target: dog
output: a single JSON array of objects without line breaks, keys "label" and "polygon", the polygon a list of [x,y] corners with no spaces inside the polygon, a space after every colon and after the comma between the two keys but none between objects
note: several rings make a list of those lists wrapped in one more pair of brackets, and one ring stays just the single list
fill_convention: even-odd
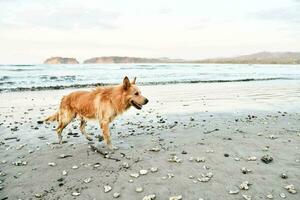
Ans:
[{"label": "dog", "polygon": [[123,79],[123,83],[118,85],[112,86],[97,87],[91,91],[79,91],[73,92],[68,95],[63,97],[60,104],[59,111],[45,119],[46,122],[54,121],[58,121],[58,125],[56,129],[59,144],[62,144],[62,131],[74,118],[79,117],[80,119],[80,130],[87,140],[92,140],[91,136],[85,131],[86,121],[91,119],[95,119],[99,122],[104,140],[105,143],[109,149],[113,149],[113,146],[111,142],[109,127],[109,123],[113,121],[117,117],[127,110],[132,106],[140,110],[144,105],[148,103],[148,99],[140,94],[142,93],[136,85],[136,79],[135,77],[131,83],[127,76]]}]

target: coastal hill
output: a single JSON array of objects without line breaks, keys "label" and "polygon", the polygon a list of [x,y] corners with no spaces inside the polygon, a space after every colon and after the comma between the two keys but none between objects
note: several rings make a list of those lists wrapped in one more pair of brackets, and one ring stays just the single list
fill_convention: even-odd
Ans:
[{"label": "coastal hill", "polygon": [[[252,64],[300,64],[300,52],[261,52],[252,54],[233,57],[219,58],[204,59],[194,60],[172,59],[168,58],[152,58],[130,57],[110,56],[102,57],[96,57],[88,59],[83,62],[85,64],[94,64],[125,63],[221,63]],[[53,57],[46,60],[43,64],[78,64],[78,61],[74,58]]]},{"label": "coastal hill", "polygon": [[88,59],[83,62],[85,64],[104,63],[168,63],[183,62],[187,62],[184,60],[177,59],[159,58],[150,58],[132,57],[125,57],[113,56],[110,56],[106,57],[96,57]]},{"label": "coastal hill", "polygon": [[53,57],[46,59],[44,62],[44,64],[79,64],[79,63],[75,58],[71,58],[57,57]]},{"label": "coastal hill", "polygon": [[248,64],[300,64],[300,52],[260,52],[258,53],[234,57],[224,58],[217,58],[194,61],[196,63],[227,63]]}]

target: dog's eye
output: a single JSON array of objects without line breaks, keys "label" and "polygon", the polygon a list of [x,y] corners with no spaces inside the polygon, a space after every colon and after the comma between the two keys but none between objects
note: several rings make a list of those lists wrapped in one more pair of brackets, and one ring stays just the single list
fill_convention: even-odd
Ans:
[{"label": "dog's eye", "polygon": [[135,94],[136,96],[140,94],[138,93],[137,91]]}]

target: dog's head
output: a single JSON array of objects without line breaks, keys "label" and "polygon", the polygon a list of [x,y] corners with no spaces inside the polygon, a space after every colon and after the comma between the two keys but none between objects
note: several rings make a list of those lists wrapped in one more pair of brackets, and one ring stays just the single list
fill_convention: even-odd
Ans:
[{"label": "dog's head", "polygon": [[141,91],[139,89],[136,85],[136,78],[134,78],[134,80],[130,82],[127,76],[123,79],[123,84],[122,86],[124,90],[126,98],[128,101],[129,105],[133,106],[137,109],[142,109],[142,106],[148,103],[148,99],[145,97],[141,95]]}]

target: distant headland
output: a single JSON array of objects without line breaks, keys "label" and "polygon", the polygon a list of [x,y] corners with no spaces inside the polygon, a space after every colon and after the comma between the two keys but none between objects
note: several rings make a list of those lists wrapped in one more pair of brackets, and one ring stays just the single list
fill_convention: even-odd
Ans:
[{"label": "distant headland", "polygon": [[[219,58],[204,59],[194,60],[174,59],[166,58],[153,58],[131,57],[110,56],[100,57],[94,57],[83,61],[83,64],[102,64],[125,63],[210,63],[231,64],[229,63],[236,64],[300,64],[300,52],[260,52],[258,53],[252,54],[233,57]],[[80,64],[75,58],[52,57],[44,61],[44,64]]]},{"label": "distant headland", "polygon": [[79,64],[79,63],[75,58],[71,58],[57,57],[53,57],[46,59],[44,62],[44,64]]}]

